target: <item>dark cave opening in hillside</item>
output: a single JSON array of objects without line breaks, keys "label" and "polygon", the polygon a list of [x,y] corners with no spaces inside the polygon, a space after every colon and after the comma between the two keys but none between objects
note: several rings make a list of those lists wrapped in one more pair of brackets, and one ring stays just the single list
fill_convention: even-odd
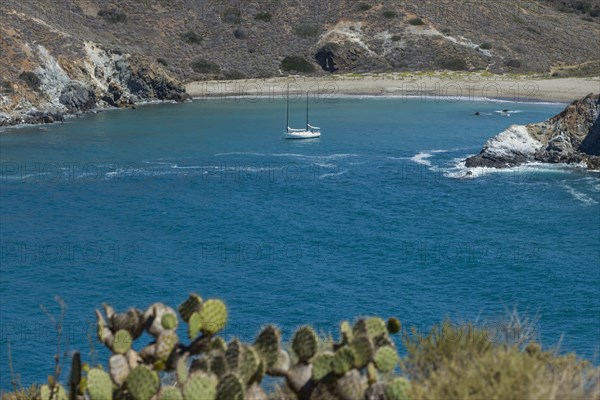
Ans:
[{"label": "dark cave opening in hillside", "polygon": [[338,69],[334,60],[334,56],[333,52],[326,47],[319,50],[315,56],[316,60],[324,71],[327,71],[332,73],[338,70]]}]

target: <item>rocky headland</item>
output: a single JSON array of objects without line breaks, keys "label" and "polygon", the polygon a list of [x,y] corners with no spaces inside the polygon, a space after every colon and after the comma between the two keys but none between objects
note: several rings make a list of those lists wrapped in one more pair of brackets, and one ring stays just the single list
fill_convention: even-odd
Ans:
[{"label": "rocky headland", "polygon": [[480,167],[503,168],[512,167],[531,162],[580,164],[585,163],[589,169],[600,170],[600,95],[590,94],[584,98],[577,100],[568,105],[565,110],[553,117],[543,122],[525,125],[513,125],[503,132],[487,141],[478,155],[468,158],[465,163],[468,168]]}]

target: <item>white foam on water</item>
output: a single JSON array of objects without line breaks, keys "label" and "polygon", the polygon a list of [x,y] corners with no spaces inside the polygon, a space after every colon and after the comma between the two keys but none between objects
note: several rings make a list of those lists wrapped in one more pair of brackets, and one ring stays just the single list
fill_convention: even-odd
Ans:
[{"label": "white foam on water", "polygon": [[431,162],[427,159],[432,158],[433,154],[425,152],[421,152],[410,158],[410,160],[418,164],[428,166],[432,166]]},{"label": "white foam on water", "polygon": [[599,203],[588,195],[575,189],[568,185],[564,185],[564,188],[578,201],[584,204],[585,205],[594,205]]},{"label": "white foam on water", "polygon": [[340,176],[345,174],[350,171],[346,170],[342,170],[342,171],[334,173],[329,173],[323,174],[319,176],[319,179],[324,179],[326,178]]}]

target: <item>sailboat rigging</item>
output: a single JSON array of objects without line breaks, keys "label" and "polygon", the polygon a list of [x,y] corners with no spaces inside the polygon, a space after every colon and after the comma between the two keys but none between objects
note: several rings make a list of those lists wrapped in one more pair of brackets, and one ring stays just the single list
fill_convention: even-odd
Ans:
[{"label": "sailboat rigging", "polygon": [[288,84],[287,92],[286,115],[286,128],[284,134],[284,138],[289,139],[305,139],[318,138],[322,135],[319,127],[311,126],[309,123],[309,94],[307,90],[306,95],[306,129],[294,129],[289,127],[289,86]]}]

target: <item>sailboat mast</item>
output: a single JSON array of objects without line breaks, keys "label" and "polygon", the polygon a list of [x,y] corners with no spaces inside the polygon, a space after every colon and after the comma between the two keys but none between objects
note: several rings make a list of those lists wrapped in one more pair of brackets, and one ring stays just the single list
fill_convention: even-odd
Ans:
[{"label": "sailboat mast", "polygon": [[287,101],[286,118],[286,124],[285,131],[288,132],[289,126],[289,85],[288,83],[287,90]]},{"label": "sailboat mast", "polygon": [[309,128],[309,114],[308,116],[309,108],[309,93],[307,90],[306,95],[306,129],[308,132]]}]

